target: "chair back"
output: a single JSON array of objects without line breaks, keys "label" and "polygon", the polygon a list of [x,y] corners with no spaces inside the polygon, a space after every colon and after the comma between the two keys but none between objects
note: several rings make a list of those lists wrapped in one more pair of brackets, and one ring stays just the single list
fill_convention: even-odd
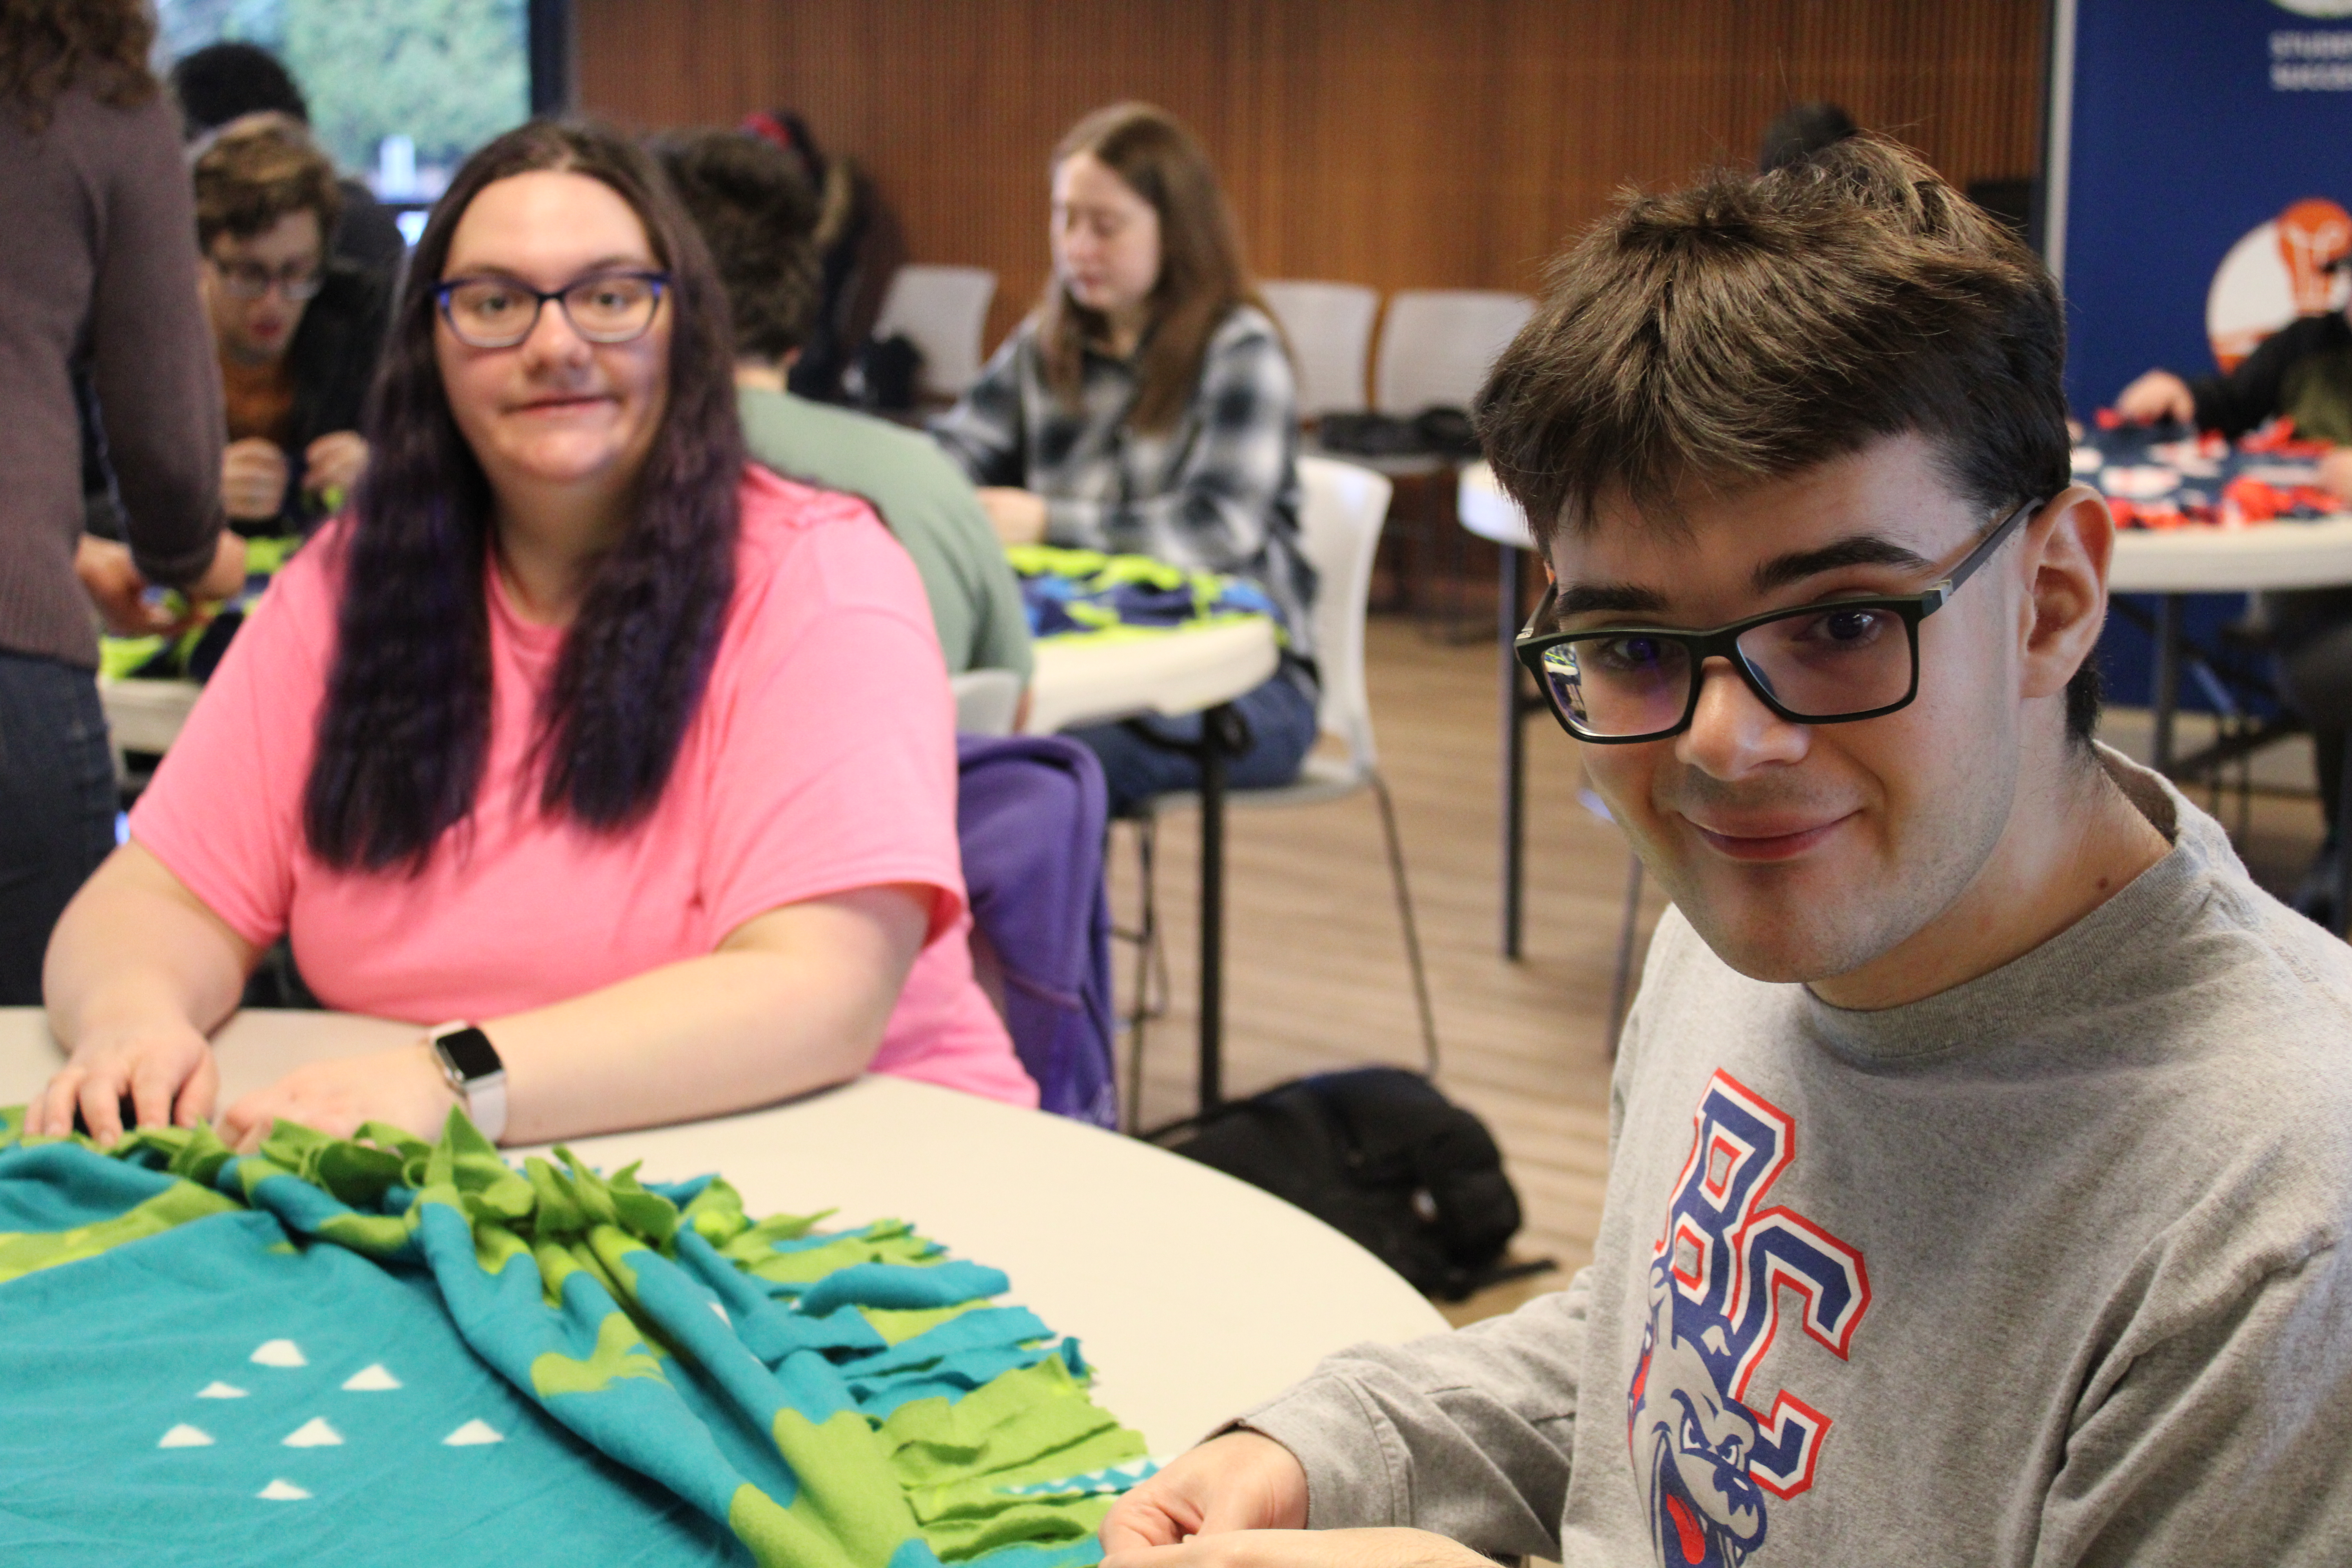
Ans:
[{"label": "chair back", "polygon": [[1519,294],[1482,290],[1403,290],[1390,296],[1382,329],[1375,374],[1374,408],[1382,413],[1409,417],[1433,405],[1469,409],[1496,358],[1533,313],[1535,301]]},{"label": "chair back", "polygon": [[1103,873],[1108,799],[1099,763],[1087,747],[1064,736],[959,737],[958,831],[973,927],[976,966],[1002,982],[997,1000],[1017,1056],[1039,1089],[1041,1110],[1108,1128],[1118,1125],[1113,1053],[1116,1022],[1110,974],[1111,928]]},{"label": "chair back", "polygon": [[1286,338],[1297,376],[1300,417],[1314,418],[1328,413],[1360,412],[1365,408],[1371,335],[1380,300],[1376,290],[1359,285],[1328,281],[1271,280],[1259,283],[1260,292]]},{"label": "chair back", "polygon": [[911,264],[898,268],[873,329],[877,340],[904,334],[922,353],[921,390],[928,395],[950,400],[959,396],[977,380],[982,363],[982,340],[986,319],[998,283],[994,272],[980,268]]},{"label": "chair back", "polygon": [[956,705],[956,727],[958,733],[988,736],[1011,735],[1022,689],[1021,679],[1013,670],[978,668],[950,677],[950,687]]},{"label": "chair back", "polygon": [[1365,678],[1365,622],[1375,554],[1394,486],[1387,477],[1364,468],[1324,458],[1303,456],[1297,460],[1303,498],[1300,518],[1300,550],[1319,576],[1314,615],[1320,689],[1319,727],[1345,741],[1353,771],[1367,772],[1378,762]]}]

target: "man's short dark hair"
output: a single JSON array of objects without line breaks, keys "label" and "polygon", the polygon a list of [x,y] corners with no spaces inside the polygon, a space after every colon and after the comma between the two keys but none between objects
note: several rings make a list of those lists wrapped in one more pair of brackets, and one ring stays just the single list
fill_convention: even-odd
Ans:
[{"label": "man's short dark hair", "polygon": [[1759,172],[1766,174],[1805,159],[1859,133],[1859,127],[1845,109],[1830,101],[1793,103],[1782,110],[1766,128],[1759,143]]},{"label": "man's short dark hair", "polygon": [[[1899,434],[1927,437],[1956,491],[1982,508],[1988,524],[2016,503],[2054,496],[2071,482],[2062,300],[2044,267],[2002,226],[1969,202],[1907,149],[1863,134],[1763,177],[1724,171],[1673,195],[1629,195],[1554,265],[1545,305],[1499,359],[1480,401],[1479,428],[1499,481],[1527,512],[1539,539],[1590,526],[1597,502],[1619,496],[1647,513],[1667,518],[1687,483],[1732,489],[1795,474]],[[2087,741],[2099,709],[2095,661],[2088,659],[2068,689],[2068,730]]]},{"label": "man's short dark hair", "polygon": [[193,166],[198,248],[207,255],[218,237],[247,239],[268,232],[288,215],[308,209],[316,215],[322,243],[331,243],[341,208],[341,197],[333,164],[301,123],[279,112],[248,115],[222,126],[198,152]]},{"label": "man's short dark hair", "polygon": [[766,141],[737,132],[715,131],[658,141],[653,148],[714,258],[731,308],[738,355],[777,362],[803,345],[819,301],[822,273],[813,237],[818,212],[815,196],[795,159]]},{"label": "man's short dark hair", "polygon": [[306,99],[282,63],[266,49],[249,43],[231,41],[208,45],[179,58],[171,68],[168,80],[182,110],[185,137],[191,140],[247,114],[278,111],[307,124],[309,118]]}]

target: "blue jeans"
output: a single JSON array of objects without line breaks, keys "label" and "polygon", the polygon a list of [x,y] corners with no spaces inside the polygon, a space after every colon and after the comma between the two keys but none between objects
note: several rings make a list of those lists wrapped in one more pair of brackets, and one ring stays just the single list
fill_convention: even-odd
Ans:
[{"label": "blue jeans", "polygon": [[[1198,714],[1174,719],[1150,718],[1067,731],[1095,752],[1103,765],[1112,816],[1125,816],[1137,804],[1155,795],[1200,787],[1200,769],[1192,753],[1171,747],[1198,745],[1202,721]],[[1296,676],[1285,669],[1232,702],[1249,731],[1247,747],[1228,759],[1227,782],[1236,787],[1270,787],[1292,783],[1318,735],[1317,704]]]},{"label": "blue jeans", "polygon": [[32,1005],[41,1004],[41,968],[49,935],[65,905],[115,844],[116,786],[105,721],[92,672],[52,660],[0,650],[0,1005]]}]

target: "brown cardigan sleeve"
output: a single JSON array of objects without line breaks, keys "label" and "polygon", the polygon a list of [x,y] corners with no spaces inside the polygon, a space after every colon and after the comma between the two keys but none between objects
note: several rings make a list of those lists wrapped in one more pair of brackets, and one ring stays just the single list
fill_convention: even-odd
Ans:
[{"label": "brown cardigan sleeve", "polygon": [[89,335],[91,369],[136,564],[152,581],[183,587],[199,579],[212,562],[223,520],[218,494],[225,424],[215,350],[199,297],[191,180],[181,153],[176,112],[160,99],[133,111],[118,111],[121,146],[106,184]]}]

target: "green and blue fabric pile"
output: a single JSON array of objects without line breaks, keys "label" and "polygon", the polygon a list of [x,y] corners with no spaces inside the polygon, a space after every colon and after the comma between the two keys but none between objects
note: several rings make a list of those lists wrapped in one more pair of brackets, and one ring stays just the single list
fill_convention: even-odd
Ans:
[{"label": "green and blue fabric pile", "polygon": [[17,1110],[0,1123],[0,1563],[592,1564],[749,1563],[811,1568],[1071,1568],[1097,1560],[1094,1532],[1115,1496],[1150,1471],[1142,1439],[1092,1403],[1077,1345],[1002,1296],[1009,1281],[893,1222],[824,1233],[811,1215],[752,1219],[723,1180],[660,1185],[535,1158],[514,1169],[459,1116],[436,1145],[373,1123],[346,1142],[279,1122],[257,1155],[233,1156],[206,1128],[139,1131],[105,1153],[82,1140],[23,1140]]},{"label": "green and blue fabric pile", "polygon": [[1008,546],[1005,554],[1020,585],[1033,637],[1119,641],[1161,637],[1196,627],[1255,616],[1271,618],[1283,635],[1281,611],[1257,584],[1235,575],[1186,570],[1140,554],[1116,554],[1045,545]]}]

